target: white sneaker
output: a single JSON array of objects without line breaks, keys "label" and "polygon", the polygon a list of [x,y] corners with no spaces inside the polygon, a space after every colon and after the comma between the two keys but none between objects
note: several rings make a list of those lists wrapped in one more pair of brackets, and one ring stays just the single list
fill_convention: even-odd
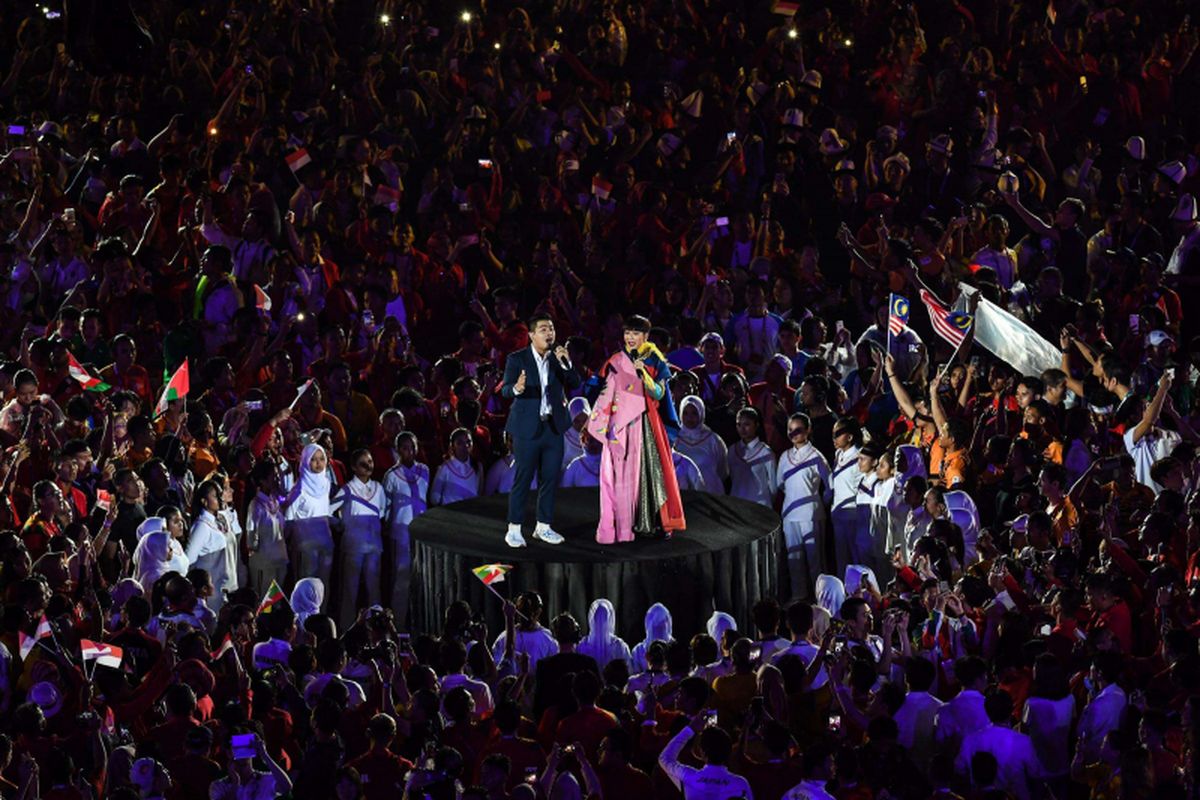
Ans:
[{"label": "white sneaker", "polygon": [[519,525],[510,525],[505,537],[505,541],[508,546],[515,548],[526,547],[527,543],[523,535]]},{"label": "white sneaker", "polygon": [[561,535],[554,531],[547,525],[543,525],[539,524],[535,530],[533,537],[542,541],[548,544],[555,545],[563,543],[564,539]]}]

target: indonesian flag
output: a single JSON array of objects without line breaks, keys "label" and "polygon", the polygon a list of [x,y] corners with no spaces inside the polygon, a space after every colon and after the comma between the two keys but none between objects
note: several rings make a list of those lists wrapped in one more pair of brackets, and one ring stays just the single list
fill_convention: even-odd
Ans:
[{"label": "indonesian flag", "polygon": [[473,568],[472,572],[485,586],[504,581],[506,573],[513,569],[512,565],[498,564],[488,564]]},{"label": "indonesian flag", "polygon": [[273,579],[257,610],[257,614],[270,613],[277,604],[289,602],[278,583]]},{"label": "indonesian flag", "polygon": [[393,212],[398,209],[400,198],[400,190],[384,184],[377,186],[373,195],[372,202],[375,205],[388,206]]},{"label": "indonesian flag", "polygon": [[227,633],[224,638],[219,648],[211,653],[211,657],[213,661],[219,660],[222,657],[228,652],[234,648],[234,645],[230,634]]},{"label": "indonesian flag", "polygon": [[119,669],[123,658],[123,650],[119,647],[104,643],[98,643],[88,639],[80,639],[80,645],[83,662],[95,661],[97,666],[101,666]]},{"label": "indonesian flag", "polygon": [[33,636],[26,635],[23,631],[19,631],[19,653],[22,660],[26,659],[36,645],[39,640],[52,637],[52,630],[49,621],[43,613]]},{"label": "indonesian flag", "polygon": [[69,375],[78,382],[86,390],[98,392],[108,391],[111,387],[110,385],[93,376],[85,370],[82,366],[68,349],[68,365]]},{"label": "indonesian flag", "polygon": [[920,289],[920,297],[927,309],[934,331],[953,347],[958,348],[964,340],[971,327],[972,321],[971,315],[960,312],[953,311],[943,304],[936,296],[924,289]]},{"label": "indonesian flag", "polygon": [[294,409],[300,399],[313,384],[313,379],[310,378],[300,387],[295,398],[293,400],[289,406],[290,409]]},{"label": "indonesian flag", "polygon": [[169,402],[185,397],[189,391],[189,380],[188,361],[185,357],[184,362],[166,384],[155,409],[155,417],[161,416],[167,410]]},{"label": "indonesian flag", "polygon": [[797,13],[801,4],[793,0],[775,0],[772,5],[771,11],[773,13],[791,17]]},{"label": "indonesian flag", "polygon": [[272,310],[272,301],[270,297],[258,284],[254,284],[255,301],[255,305],[257,309],[268,312]]},{"label": "indonesian flag", "polygon": [[285,156],[286,162],[293,173],[297,172],[312,161],[311,157],[305,148],[301,147]]},{"label": "indonesian flag", "polygon": [[612,189],[612,183],[606,181],[597,174],[592,181],[592,194],[601,200],[608,200]]}]

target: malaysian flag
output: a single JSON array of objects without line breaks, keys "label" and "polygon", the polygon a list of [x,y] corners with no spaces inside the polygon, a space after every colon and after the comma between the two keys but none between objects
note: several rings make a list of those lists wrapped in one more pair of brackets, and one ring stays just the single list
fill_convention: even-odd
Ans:
[{"label": "malaysian flag", "polygon": [[962,312],[951,310],[936,297],[925,289],[920,289],[920,298],[927,308],[934,331],[954,348],[958,348],[963,342],[971,328],[973,320],[972,315]]},{"label": "malaysian flag", "polygon": [[894,293],[890,295],[889,304],[888,330],[890,335],[899,335],[906,327],[909,319],[910,307],[909,301],[904,297]]}]

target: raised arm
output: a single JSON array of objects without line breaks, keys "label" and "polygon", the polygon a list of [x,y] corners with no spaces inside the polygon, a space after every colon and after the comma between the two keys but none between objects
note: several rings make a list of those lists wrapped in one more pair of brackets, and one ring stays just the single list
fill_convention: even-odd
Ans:
[{"label": "raised arm", "polygon": [[1141,419],[1132,432],[1132,442],[1136,443],[1150,432],[1159,419],[1161,412],[1172,382],[1172,374],[1169,370],[1164,372],[1159,381],[1155,396],[1145,410]]},{"label": "raised arm", "polygon": [[896,364],[894,356],[888,353],[885,358],[885,375],[889,381],[893,393],[901,411],[907,417],[915,421],[918,412],[907,390],[895,372]]}]

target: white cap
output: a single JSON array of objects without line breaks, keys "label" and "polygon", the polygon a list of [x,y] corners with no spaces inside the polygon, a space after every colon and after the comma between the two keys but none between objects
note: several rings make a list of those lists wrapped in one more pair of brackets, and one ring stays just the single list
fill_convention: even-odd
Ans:
[{"label": "white cap", "polygon": [[1177,185],[1181,185],[1183,181],[1187,176],[1187,169],[1183,163],[1177,160],[1173,160],[1159,165],[1157,168],[1157,172]]},{"label": "white cap", "polygon": [[1196,221],[1198,217],[1197,203],[1195,198],[1190,194],[1185,194],[1180,197],[1176,207],[1169,218],[1173,221],[1190,222]]},{"label": "white cap", "polygon": [[1146,152],[1146,144],[1144,139],[1140,136],[1130,136],[1125,144],[1125,149],[1129,156],[1138,161],[1144,160]]},{"label": "white cap", "polygon": [[684,113],[693,118],[700,118],[702,111],[702,107],[704,95],[702,90],[697,89],[686,96],[680,104],[680,108]]}]

